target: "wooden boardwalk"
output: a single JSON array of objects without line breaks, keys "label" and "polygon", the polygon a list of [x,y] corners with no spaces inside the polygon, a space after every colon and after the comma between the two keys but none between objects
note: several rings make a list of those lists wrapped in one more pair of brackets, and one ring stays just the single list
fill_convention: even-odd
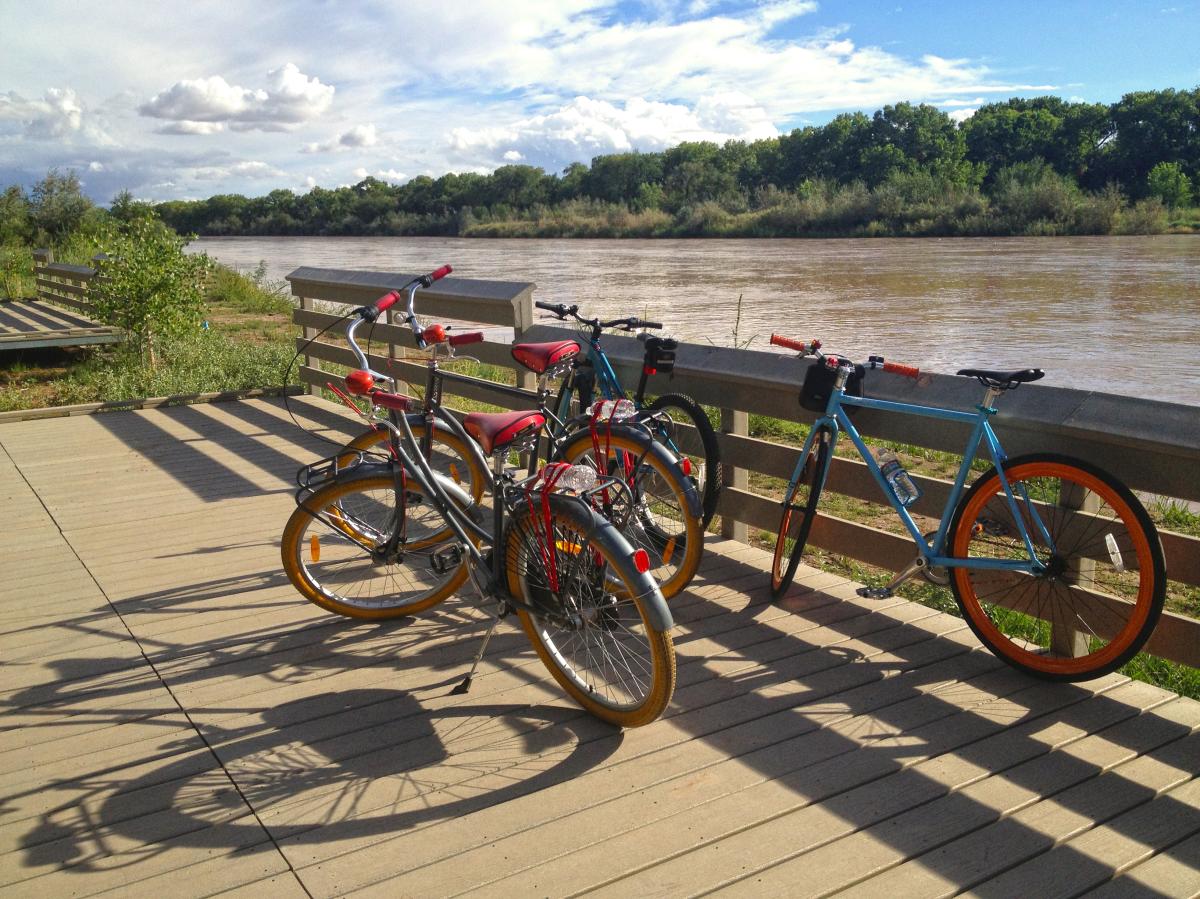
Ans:
[{"label": "wooden boardwalk", "polygon": [[115,343],[124,339],[120,328],[101,324],[80,313],[35,300],[0,300],[0,350],[28,349],[49,347]]},{"label": "wooden boardwalk", "polygon": [[[383,896],[683,895],[719,890],[735,895],[942,895],[968,890],[993,896],[1196,895],[1200,890],[1200,704],[1114,675],[1083,686],[1042,684],[1007,669],[980,648],[960,620],[901,600],[863,601],[843,579],[805,569],[783,603],[767,601],[763,552],[715,540],[692,590],[674,601],[680,684],[666,717],[647,728],[619,733],[586,716],[563,697],[514,626],[502,627],[468,696],[449,695],[479,644],[481,615],[458,599],[420,620],[376,625],[337,619],[302,601],[279,572],[277,539],[290,508],[295,467],[326,450],[291,426],[278,401],[248,401],[0,424],[0,610],[0,891],[6,896],[124,895]],[[320,423],[332,420],[317,400],[297,399]]]}]

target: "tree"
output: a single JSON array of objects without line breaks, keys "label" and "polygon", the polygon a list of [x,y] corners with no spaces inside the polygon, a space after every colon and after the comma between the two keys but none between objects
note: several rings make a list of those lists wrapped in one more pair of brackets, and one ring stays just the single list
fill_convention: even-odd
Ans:
[{"label": "tree", "polygon": [[1200,88],[1193,91],[1177,91],[1173,89],[1137,92],[1126,95],[1111,108],[1112,139],[1104,148],[1106,176],[1122,183],[1128,191],[1136,191],[1146,185],[1150,170],[1159,162],[1175,162],[1190,179],[1200,177]]},{"label": "tree", "polygon": [[1151,169],[1148,175],[1148,184],[1150,195],[1159,198],[1168,208],[1178,208],[1190,204],[1192,193],[1192,183],[1177,162],[1160,162]]},{"label": "tree", "polygon": [[0,245],[7,243],[24,243],[30,239],[29,228],[29,201],[20,187],[15,185],[7,188],[0,196]]},{"label": "tree", "polygon": [[41,237],[53,240],[58,240],[77,228],[93,205],[91,201],[83,195],[78,177],[73,170],[63,174],[56,169],[51,169],[45,178],[34,185],[31,192],[30,221]]},{"label": "tree", "polygon": [[97,239],[98,248],[104,255],[99,264],[99,278],[93,283],[91,298],[101,319],[124,329],[135,347],[142,351],[152,367],[156,367],[159,338],[184,333],[198,326],[204,303],[203,285],[209,262],[207,256],[185,254],[183,250],[190,238],[179,236],[157,219],[138,217],[129,222],[110,221],[104,225]]}]

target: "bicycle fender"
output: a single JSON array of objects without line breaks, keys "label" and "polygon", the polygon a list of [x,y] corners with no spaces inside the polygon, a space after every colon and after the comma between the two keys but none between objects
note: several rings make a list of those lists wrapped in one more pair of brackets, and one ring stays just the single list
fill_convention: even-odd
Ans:
[{"label": "bicycle fender", "polygon": [[[679,459],[670,449],[653,439],[644,425],[613,424],[611,434],[624,436],[633,441],[643,444],[649,444],[647,454],[657,456],[666,468],[679,468]],[[573,419],[568,423],[569,433],[562,442],[563,447],[579,439],[581,432],[590,441],[588,429],[590,419],[587,415]],[[689,478],[683,477],[686,488],[685,494],[689,513],[698,519],[702,516],[702,499]],[[580,422],[583,427],[575,428]],[[605,440],[601,437],[602,445]]]},{"label": "bicycle fender", "polygon": [[[590,525],[591,536],[614,556],[622,558],[632,558],[635,550],[616,527],[580,498],[555,493],[550,499],[552,507],[568,507]],[[638,572],[637,589],[653,629],[663,632],[670,630],[674,624],[669,608],[654,578],[647,572]]]}]

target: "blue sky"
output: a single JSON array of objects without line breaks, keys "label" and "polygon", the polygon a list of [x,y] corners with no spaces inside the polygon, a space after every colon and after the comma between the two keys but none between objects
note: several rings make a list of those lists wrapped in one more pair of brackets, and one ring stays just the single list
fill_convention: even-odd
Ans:
[{"label": "blue sky", "polygon": [[226,0],[174,5],[116,0],[97,4],[0,0],[0,28],[7,52],[0,59],[0,184],[32,184],[52,166],[77,170],[90,196],[105,203],[120,189],[152,200],[344,186],[369,175],[399,183],[421,174],[491,170],[510,161],[538,165],[551,172],[602,153],[660,150],[684,140],[756,139],[827,121],[842,110],[867,111],[898,101],[931,102],[961,120],[985,102],[1042,94],[1107,103],[1130,91],[1200,86],[1200,0],[1144,2],[891,2],[791,0],[763,3],[692,0],[683,3],[586,0],[411,0],[407,2],[308,0],[253,5]]}]

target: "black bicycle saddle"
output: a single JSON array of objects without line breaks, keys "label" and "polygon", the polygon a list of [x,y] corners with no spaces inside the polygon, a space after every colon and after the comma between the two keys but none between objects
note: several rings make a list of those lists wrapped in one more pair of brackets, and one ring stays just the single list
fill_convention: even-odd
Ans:
[{"label": "black bicycle saddle", "polygon": [[1002,389],[1014,389],[1022,383],[1035,381],[1044,377],[1044,371],[1040,369],[1028,369],[1004,372],[1000,371],[973,369],[962,369],[957,372],[958,375],[974,377],[986,386]]}]

